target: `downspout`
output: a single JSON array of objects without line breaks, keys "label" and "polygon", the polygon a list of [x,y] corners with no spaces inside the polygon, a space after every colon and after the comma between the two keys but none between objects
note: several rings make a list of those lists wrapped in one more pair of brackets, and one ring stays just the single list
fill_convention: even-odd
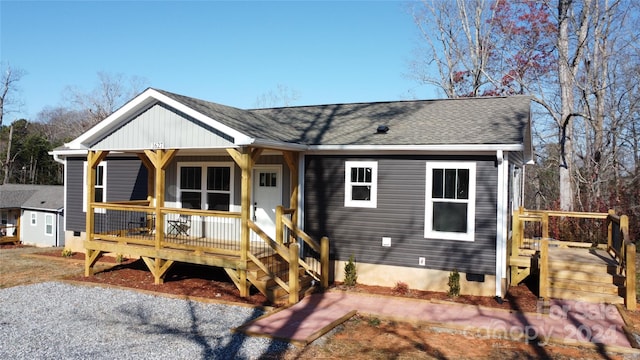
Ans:
[{"label": "downspout", "polygon": [[[58,154],[52,152],[50,153],[55,161],[63,165],[63,207],[62,212],[67,208],[67,178],[66,163],[66,159],[61,159]],[[56,216],[56,246],[58,246],[59,238],[59,233],[60,229],[58,229],[59,223],[58,215],[61,214],[58,212]],[[66,218],[64,218],[63,229],[66,233]],[[65,237],[66,239],[66,234]]]},{"label": "downspout", "polygon": [[[305,157],[304,153],[300,153],[298,157],[298,179],[295,180],[298,181],[298,208],[297,227],[303,231],[305,231],[304,226],[305,207],[304,200],[305,178]],[[300,256],[304,257],[305,245],[304,241],[300,241]]]},{"label": "downspout", "polygon": [[496,154],[497,162],[497,173],[498,177],[497,192],[497,197],[496,246],[495,275],[495,297],[498,302],[502,302],[502,283],[503,271],[502,271],[504,259],[504,223],[504,191],[505,187],[504,180],[504,155],[502,150],[497,150]]}]

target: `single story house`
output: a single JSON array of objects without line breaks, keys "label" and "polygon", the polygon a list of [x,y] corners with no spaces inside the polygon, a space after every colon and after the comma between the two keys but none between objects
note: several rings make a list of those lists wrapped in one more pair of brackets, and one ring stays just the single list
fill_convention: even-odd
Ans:
[{"label": "single story house", "polygon": [[[85,273],[91,275],[94,258],[107,251],[142,255],[159,283],[174,260],[224,267],[242,292],[246,293],[249,283],[261,288],[251,274],[253,266],[275,276],[261,256],[245,251],[264,241],[282,258],[289,258],[277,244],[297,243],[301,262],[317,250],[312,239],[328,238],[328,272],[324,267],[323,281],[342,281],[344,265],[352,255],[356,259],[358,283],[388,286],[404,281],[410,288],[447,291],[449,274],[455,270],[461,274],[461,293],[503,297],[508,286],[507,249],[512,211],[522,205],[523,169],[533,159],[529,97],[521,96],[357,103],[244,110],[156,89],[149,88],[84,134],[52,152],[55,159],[65,164],[66,245],[76,251],[88,251]],[[224,245],[211,245],[213,240],[224,241]]]},{"label": "single story house", "polygon": [[64,246],[65,242],[64,223],[64,187],[52,185],[5,184],[0,186],[0,243],[19,242],[25,244],[46,247]]}]

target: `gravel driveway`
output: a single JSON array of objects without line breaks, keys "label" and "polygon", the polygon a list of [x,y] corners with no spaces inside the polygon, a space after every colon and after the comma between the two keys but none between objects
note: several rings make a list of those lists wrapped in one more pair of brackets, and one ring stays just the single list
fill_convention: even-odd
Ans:
[{"label": "gravel driveway", "polygon": [[72,285],[58,282],[46,282],[37,284],[12,287],[0,290],[0,359],[161,359],[249,359],[268,358],[284,351],[290,346],[286,343],[264,338],[255,338],[233,333],[229,330],[263,314],[262,310],[239,306],[200,303],[144,294],[133,291]]}]

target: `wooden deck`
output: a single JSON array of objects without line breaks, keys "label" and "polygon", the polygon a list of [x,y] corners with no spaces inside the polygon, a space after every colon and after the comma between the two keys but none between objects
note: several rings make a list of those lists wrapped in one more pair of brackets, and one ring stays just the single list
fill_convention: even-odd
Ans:
[{"label": "wooden deck", "polygon": [[[509,255],[508,260],[511,284],[517,284],[529,276],[536,276],[539,281],[539,297],[544,299],[557,298],[616,304],[624,303],[629,310],[636,310],[636,272],[635,263],[636,249],[635,244],[629,237],[629,228],[628,217],[624,215],[616,215],[612,209],[607,213],[586,213],[551,211],[527,211],[522,208],[514,214],[512,238],[509,243]],[[563,240],[577,238],[569,226],[572,218],[600,222],[585,229],[600,229],[601,232],[593,231],[588,239],[581,242]],[[550,230],[550,218],[555,224],[552,234]],[[564,227],[570,232],[568,234],[561,231]]]},{"label": "wooden deck", "polygon": [[602,249],[568,248],[564,248],[549,246],[549,262],[556,262],[576,263],[580,264],[599,266],[610,266],[617,267],[619,264],[608,252]]}]

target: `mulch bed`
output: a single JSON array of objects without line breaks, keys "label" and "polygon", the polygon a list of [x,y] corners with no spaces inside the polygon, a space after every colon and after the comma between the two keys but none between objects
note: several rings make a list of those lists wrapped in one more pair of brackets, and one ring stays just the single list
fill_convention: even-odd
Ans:
[{"label": "mulch bed", "polygon": [[[273,306],[262,294],[252,287],[250,296],[246,298],[239,297],[239,291],[222,268],[213,267],[182,263],[175,263],[167,273],[163,284],[155,285],[153,276],[141,259],[127,259],[118,265],[113,257],[103,256],[98,261],[116,264],[107,270],[101,271],[90,277],[78,276],[69,278],[69,280],[123,287],[182,296],[197,297],[252,305]],[[463,295],[453,298],[443,292],[425,291],[408,289],[401,287],[392,288],[379,286],[357,285],[349,288],[337,282],[328,291],[347,291],[389,296],[400,296],[428,300],[445,301],[525,312],[537,312],[538,298],[530,289],[532,284],[522,284],[510,287],[507,294],[500,304],[494,297],[487,297]],[[37,255],[61,257],[61,251],[43,251]],[[75,253],[67,259],[84,261],[84,253]]]}]

